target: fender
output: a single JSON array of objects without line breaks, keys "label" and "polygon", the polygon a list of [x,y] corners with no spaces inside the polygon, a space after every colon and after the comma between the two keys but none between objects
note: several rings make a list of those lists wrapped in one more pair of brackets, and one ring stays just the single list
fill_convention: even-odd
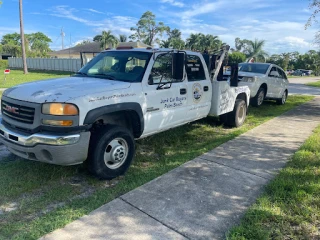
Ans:
[{"label": "fender", "polygon": [[123,111],[134,111],[139,117],[140,122],[138,123],[139,125],[139,136],[141,136],[144,130],[144,119],[142,109],[139,103],[133,102],[129,102],[125,103],[121,103],[104,106],[94,109],[90,110],[87,114],[84,121],[84,125],[87,124],[93,124],[99,117],[107,114],[112,113]]}]

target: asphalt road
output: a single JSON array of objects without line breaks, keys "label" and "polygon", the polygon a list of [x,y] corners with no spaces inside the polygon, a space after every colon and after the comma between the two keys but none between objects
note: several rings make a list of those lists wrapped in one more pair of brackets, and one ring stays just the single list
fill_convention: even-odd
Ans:
[{"label": "asphalt road", "polygon": [[289,88],[289,94],[293,94],[310,95],[316,95],[316,96],[320,95],[320,88],[306,86],[305,84],[307,83],[320,81],[320,77],[303,77],[301,78],[289,78],[289,83],[290,81]]}]

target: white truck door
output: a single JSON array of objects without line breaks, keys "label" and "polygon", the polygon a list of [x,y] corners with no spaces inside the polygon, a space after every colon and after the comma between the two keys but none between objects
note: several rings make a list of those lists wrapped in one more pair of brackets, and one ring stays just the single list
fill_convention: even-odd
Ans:
[{"label": "white truck door", "polygon": [[199,56],[195,55],[188,54],[187,57],[186,69],[188,81],[188,119],[193,120],[205,117],[207,116],[210,110],[211,106],[211,97],[212,89],[209,89],[212,87],[210,79],[208,72],[204,70],[205,64]]},{"label": "white truck door", "polygon": [[171,128],[187,121],[186,117],[187,99],[187,84],[184,82],[172,80],[172,53],[158,53],[155,60],[151,59],[142,83],[142,87],[144,92],[146,106],[144,107],[145,111],[144,117],[145,123],[145,129],[143,135],[149,135],[153,133]]}]

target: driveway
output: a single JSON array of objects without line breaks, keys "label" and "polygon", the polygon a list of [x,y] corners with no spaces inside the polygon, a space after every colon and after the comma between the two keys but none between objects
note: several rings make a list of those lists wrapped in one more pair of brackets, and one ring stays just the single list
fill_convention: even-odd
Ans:
[{"label": "driveway", "polygon": [[306,86],[305,84],[308,83],[320,81],[320,77],[304,77],[300,78],[289,78],[289,94],[294,94],[309,95],[313,95],[317,96],[320,95],[320,88]]}]

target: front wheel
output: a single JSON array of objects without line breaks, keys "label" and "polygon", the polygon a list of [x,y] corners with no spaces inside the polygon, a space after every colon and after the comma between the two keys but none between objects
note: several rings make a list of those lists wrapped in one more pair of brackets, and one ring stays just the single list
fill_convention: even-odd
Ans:
[{"label": "front wheel", "polygon": [[251,99],[252,105],[256,107],[257,107],[261,106],[264,100],[265,96],[265,90],[264,88],[260,88],[257,93],[255,97]]},{"label": "front wheel", "polygon": [[285,90],[281,98],[279,99],[277,99],[277,104],[280,105],[284,105],[286,102],[288,94],[288,92],[289,91]]},{"label": "front wheel", "polygon": [[134,147],[134,139],[130,131],[125,128],[112,125],[99,127],[92,133],[92,137],[90,143],[88,163],[88,167],[89,171],[99,178],[102,179],[112,179],[119,176],[124,174],[129,167],[133,159],[135,150]]}]

